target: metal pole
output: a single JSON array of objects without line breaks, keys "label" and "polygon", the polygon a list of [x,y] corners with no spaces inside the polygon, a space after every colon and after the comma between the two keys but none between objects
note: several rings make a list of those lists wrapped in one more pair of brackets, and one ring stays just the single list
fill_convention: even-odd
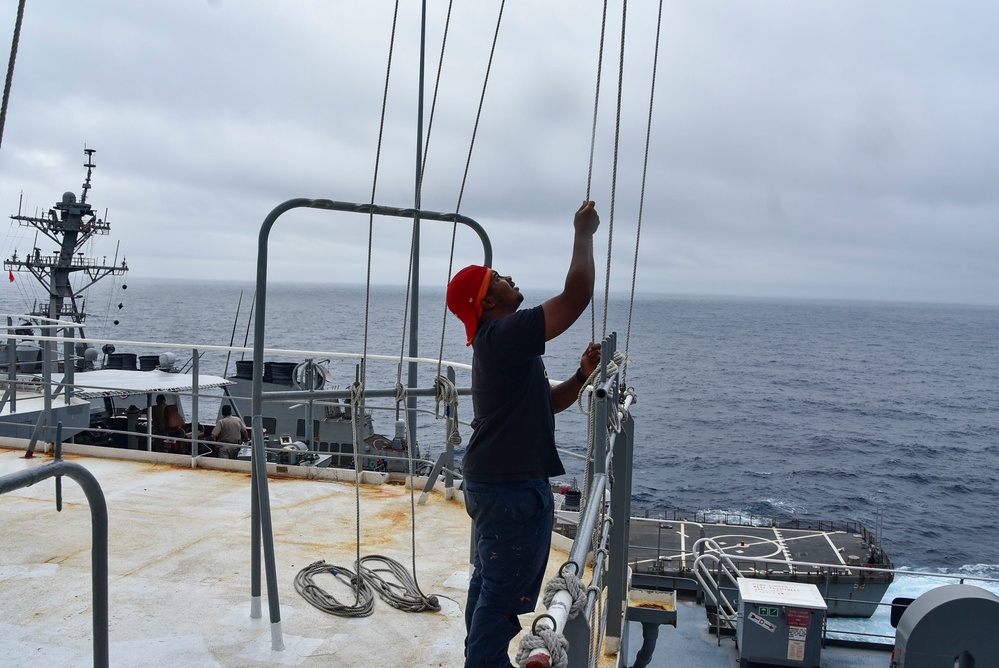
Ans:
[{"label": "metal pole", "polygon": [[[425,0],[422,3],[420,50],[417,122],[415,188],[414,207],[419,211],[421,204],[424,94],[425,71],[426,21],[427,8]],[[411,315],[409,325],[409,355],[414,358],[418,356],[419,322],[419,292],[421,223],[419,213],[413,216],[412,245],[411,302]],[[408,445],[413,458],[419,458],[416,412],[417,400],[416,396],[407,396],[406,405],[408,410],[405,417],[411,441]],[[416,387],[418,383],[418,366],[416,362],[410,362],[408,366],[407,387]]]},{"label": "metal pole", "polygon": [[196,465],[196,459],[198,452],[198,434],[200,426],[199,421],[199,362],[200,360],[197,348],[192,350],[193,355],[192,374],[193,378],[192,403],[192,408],[191,425],[192,423],[191,447],[192,467]]}]

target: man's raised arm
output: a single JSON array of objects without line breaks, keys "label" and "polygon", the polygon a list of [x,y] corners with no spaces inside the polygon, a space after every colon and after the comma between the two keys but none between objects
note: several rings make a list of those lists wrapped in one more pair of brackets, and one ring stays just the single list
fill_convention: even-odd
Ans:
[{"label": "man's raised arm", "polygon": [[545,316],[545,341],[551,340],[567,330],[585,310],[593,295],[595,272],[593,253],[593,236],[599,225],[599,218],[593,201],[585,201],[574,216],[574,239],[572,255],[563,290],[560,294],[546,301],[542,306]]}]

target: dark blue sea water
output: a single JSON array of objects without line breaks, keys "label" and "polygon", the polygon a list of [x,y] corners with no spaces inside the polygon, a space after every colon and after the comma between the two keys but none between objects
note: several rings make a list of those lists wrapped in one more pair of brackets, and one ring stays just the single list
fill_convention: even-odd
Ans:
[{"label": "dark blue sea water", "polygon": [[[883,510],[883,543],[896,564],[921,568],[983,565],[990,572],[999,567],[999,526],[995,511],[999,450],[999,307],[718,299],[653,296],[636,300],[629,349],[628,383],[637,391],[634,507],[660,508],[861,521],[874,530],[878,509]],[[93,295],[89,336],[228,345],[241,292],[243,302],[234,340],[240,345],[244,339],[252,285],[130,279],[127,288]],[[365,293],[363,287],[274,284],[268,295],[266,346],[360,352],[364,345]],[[404,288],[372,290],[368,332],[368,352],[399,356],[403,326]],[[590,314],[549,347],[546,362],[552,377],[571,376],[591,332]],[[438,358],[444,317],[442,290],[428,290],[421,295],[421,356]],[[558,444],[569,452],[585,453],[585,418],[573,407],[558,417]],[[459,322],[448,315],[443,356],[461,363],[470,361]],[[440,452],[443,429],[431,416],[422,416],[419,441],[423,451]],[[628,325],[628,300],[611,299],[607,329],[618,331],[622,349]],[[393,385],[397,367],[371,364],[367,379],[368,387]],[[336,360],[332,364],[338,381],[345,385],[354,379],[354,363]],[[207,352],[201,368],[208,373],[222,373],[226,356]],[[582,463],[565,457],[568,476],[581,476]],[[375,417],[381,431],[391,431],[391,416]],[[430,385],[434,369],[421,370],[420,385]],[[470,401],[458,408],[461,420],[471,419]],[[597,304],[596,335],[602,332],[603,308]],[[5,294],[7,312],[25,309]],[[468,384],[468,374],[459,373],[459,384]]]}]

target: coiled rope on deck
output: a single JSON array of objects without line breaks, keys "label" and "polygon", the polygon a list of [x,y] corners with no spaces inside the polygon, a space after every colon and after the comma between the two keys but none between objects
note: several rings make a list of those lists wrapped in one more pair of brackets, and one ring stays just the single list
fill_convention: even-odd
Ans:
[{"label": "coiled rope on deck", "polygon": [[[439,611],[441,608],[438,597],[434,595],[427,596],[421,591],[417,582],[399,562],[381,555],[370,555],[362,558],[358,570],[362,574],[365,584],[373,588],[382,600],[393,607],[406,612]],[[381,568],[367,568],[364,563],[379,562],[385,565]],[[395,581],[386,580],[382,574],[391,575]]]},{"label": "coiled rope on deck", "polygon": [[[327,613],[345,617],[364,617],[372,614],[374,598],[371,588],[367,586],[362,578],[358,578],[357,574],[348,569],[328,564],[323,560],[319,560],[302,569],[297,575],[294,582],[296,591],[308,602],[318,609]],[[355,594],[355,604],[346,605],[317,585],[313,577],[319,574],[328,574],[352,589]]]}]

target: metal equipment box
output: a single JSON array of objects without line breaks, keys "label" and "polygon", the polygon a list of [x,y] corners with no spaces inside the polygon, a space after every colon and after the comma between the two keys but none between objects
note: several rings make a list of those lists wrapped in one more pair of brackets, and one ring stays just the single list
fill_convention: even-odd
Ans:
[{"label": "metal equipment box", "polygon": [[747,578],[738,578],[739,604],[737,639],[740,655],[740,667],[745,668],[751,661],[774,665],[819,668],[820,662],[822,624],[827,605],[814,584]]}]

